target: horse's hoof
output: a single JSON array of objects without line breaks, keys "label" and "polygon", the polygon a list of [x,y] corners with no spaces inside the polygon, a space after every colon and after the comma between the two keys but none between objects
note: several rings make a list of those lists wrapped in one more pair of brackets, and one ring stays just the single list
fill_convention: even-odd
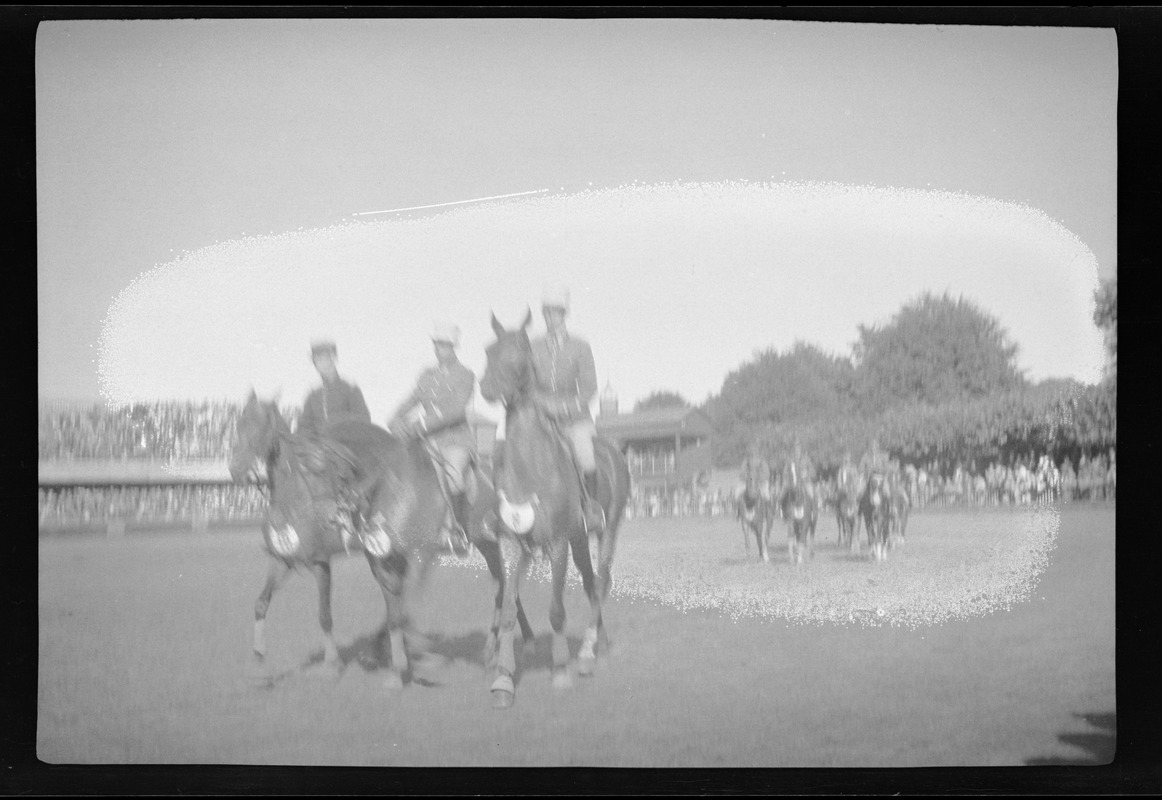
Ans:
[{"label": "horse's hoof", "polygon": [[395,670],[389,670],[383,681],[384,686],[388,691],[395,692],[402,691],[404,684],[403,677],[401,673]]},{"label": "horse's hoof", "polygon": [[577,671],[579,676],[586,677],[591,677],[594,675],[596,664],[596,658],[578,658],[577,665]]},{"label": "horse's hoof", "polygon": [[506,710],[512,707],[514,703],[515,697],[513,692],[493,689],[491,692],[492,698],[492,708],[499,710]]},{"label": "horse's hoof", "polygon": [[529,657],[535,655],[536,643],[535,639],[522,639],[522,654]]},{"label": "horse's hoof", "polygon": [[556,689],[562,690],[571,688],[573,684],[571,676],[567,667],[554,670],[552,678],[552,686]]}]

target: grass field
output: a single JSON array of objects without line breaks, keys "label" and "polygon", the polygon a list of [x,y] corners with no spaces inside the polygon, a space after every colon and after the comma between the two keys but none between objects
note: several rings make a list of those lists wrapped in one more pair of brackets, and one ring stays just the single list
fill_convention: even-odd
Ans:
[{"label": "grass field", "polygon": [[[592,679],[576,678],[572,690],[553,690],[548,677],[548,585],[533,579],[523,595],[538,641],[521,666],[516,707],[504,713],[489,708],[489,676],[480,659],[494,589],[486,571],[467,561],[436,570],[424,594],[419,623],[433,635],[435,657],[401,693],[383,689],[369,638],[383,618],[382,601],[364,562],[356,558],[335,562],[335,633],[346,667],[337,682],[317,677],[306,666],[320,651],[313,581],[305,575],[292,579],[274,601],[267,621],[268,659],[282,678],[267,690],[246,683],[253,605],[266,568],[256,532],[160,533],[109,540],[92,537],[43,537],[40,544],[38,757],[53,764],[166,763],[348,765],[879,767],[1108,762],[1113,754],[1115,713],[1114,507],[1066,506],[1048,530],[1042,516],[1011,512],[916,514],[906,544],[879,565],[836,549],[833,520],[822,520],[815,558],[796,571],[776,545],[770,566],[747,560],[740,531],[732,521],[703,519],[632,521],[621,530],[613,593],[605,615],[615,649]],[[575,653],[587,606],[575,584],[567,593],[568,630]],[[937,603],[939,614],[916,612]]]}]

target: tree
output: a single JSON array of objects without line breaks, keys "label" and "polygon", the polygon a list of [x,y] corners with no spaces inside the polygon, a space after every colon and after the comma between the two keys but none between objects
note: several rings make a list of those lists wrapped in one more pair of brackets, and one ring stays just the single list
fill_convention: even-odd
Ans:
[{"label": "tree", "polygon": [[859,337],[854,353],[857,365],[859,393],[863,409],[874,414],[899,403],[937,404],[960,399],[978,398],[1023,387],[1027,383],[1015,363],[1018,346],[1012,342],[998,320],[963,298],[954,299],[946,294],[940,297],[926,293],[901,309],[888,324],[881,326],[859,326]]},{"label": "tree", "polygon": [[716,429],[716,459],[719,464],[734,464],[744,455],[749,444],[761,441],[766,433],[778,426],[848,416],[852,410],[853,366],[847,358],[828,354],[814,345],[798,342],[784,354],[769,348],[727,375],[719,394],[710,398],[705,409]]},{"label": "tree", "polygon": [[689,408],[690,404],[679,393],[663,390],[656,390],[643,399],[638,401],[635,406],[635,412],[648,411],[646,410],[678,407],[679,408]]},{"label": "tree", "polygon": [[1117,280],[1116,276],[1103,281],[1095,293],[1095,309],[1093,318],[1096,325],[1103,330],[1105,337],[1105,344],[1107,352],[1106,379],[1116,383],[1117,369]]}]

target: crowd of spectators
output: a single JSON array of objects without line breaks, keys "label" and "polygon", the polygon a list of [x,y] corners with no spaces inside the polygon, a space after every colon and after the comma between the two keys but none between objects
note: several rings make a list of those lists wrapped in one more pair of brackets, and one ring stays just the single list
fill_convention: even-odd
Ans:
[{"label": "crowd of spectators", "polygon": [[[238,404],[225,402],[187,403],[155,402],[115,408],[101,405],[42,404],[39,410],[38,440],[40,460],[62,461],[107,459],[118,460],[141,459],[172,460],[226,458],[230,449],[240,408]],[[298,408],[284,408],[283,413],[289,425],[294,426]]]},{"label": "crowd of spectators", "polygon": [[113,521],[144,525],[170,523],[185,523],[195,520],[214,522],[255,520],[261,517],[266,501],[259,488],[251,486],[215,485],[184,485],[180,486],[132,486],[39,488],[39,526],[45,528],[98,525]]}]

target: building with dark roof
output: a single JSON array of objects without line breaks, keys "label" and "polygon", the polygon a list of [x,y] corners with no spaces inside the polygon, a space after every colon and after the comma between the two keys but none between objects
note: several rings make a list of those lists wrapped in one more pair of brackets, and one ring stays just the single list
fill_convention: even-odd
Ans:
[{"label": "building with dark roof", "polygon": [[[714,433],[710,419],[702,412],[694,408],[672,407],[624,414],[608,413],[599,415],[596,422],[598,434],[616,444],[627,458],[634,484],[644,488],[689,486],[712,469],[712,442]],[[616,404],[606,406],[602,407],[616,409]]]}]

